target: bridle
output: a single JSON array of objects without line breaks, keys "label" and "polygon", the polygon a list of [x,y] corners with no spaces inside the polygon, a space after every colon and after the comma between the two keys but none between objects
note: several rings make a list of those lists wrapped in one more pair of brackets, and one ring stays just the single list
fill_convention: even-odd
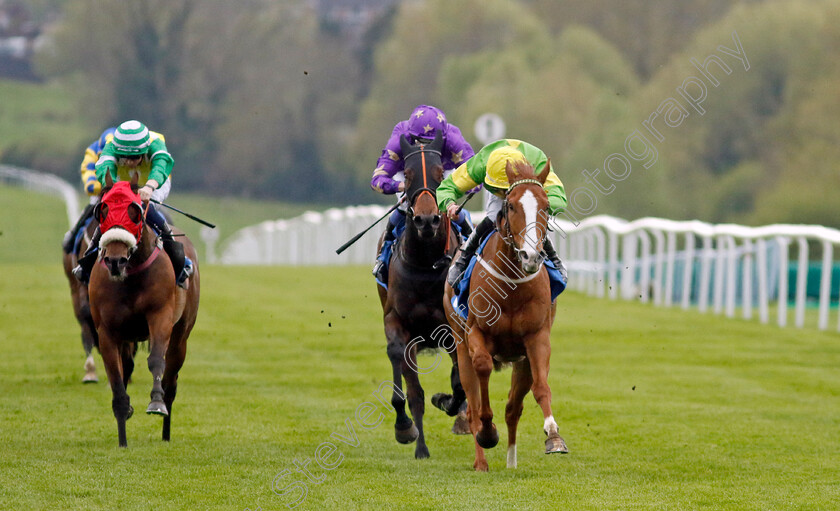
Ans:
[{"label": "bridle", "polygon": [[[421,157],[421,168],[423,180],[423,186],[415,190],[409,198],[409,206],[407,212],[412,218],[415,216],[414,209],[414,205],[422,194],[428,194],[436,204],[436,195],[435,190],[429,187],[427,166],[426,159],[426,153],[436,154],[440,158],[442,158],[442,151],[429,148],[424,144],[420,144],[419,147],[403,156],[403,161],[407,161],[410,157],[419,153]],[[446,243],[445,246],[445,253],[449,253],[450,243],[450,223],[447,218],[442,218],[444,225]]]},{"label": "bridle", "polygon": [[[539,185],[541,189],[544,184],[536,179],[521,179],[511,184],[505,192],[505,196],[502,207],[504,223],[504,229],[507,233],[503,233],[501,226],[499,226],[499,234],[501,238],[505,243],[513,252],[520,263],[522,262],[521,254],[524,250],[517,247],[513,238],[510,228],[510,222],[508,216],[509,196],[513,189],[520,185],[527,184],[534,184]],[[547,231],[542,233],[542,237],[538,242],[544,241],[547,235]]]}]

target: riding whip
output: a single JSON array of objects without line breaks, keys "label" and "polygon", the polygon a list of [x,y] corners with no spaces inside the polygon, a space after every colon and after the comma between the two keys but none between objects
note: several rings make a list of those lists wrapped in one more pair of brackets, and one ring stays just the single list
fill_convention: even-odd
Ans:
[{"label": "riding whip", "polygon": [[154,203],[163,206],[179,213],[199,223],[212,228],[217,228],[214,224],[210,223],[170,205],[164,203],[154,199],[148,199]]},{"label": "riding whip", "polygon": [[392,213],[402,202],[402,200],[396,204],[389,209],[383,216],[378,219],[370,226],[355,236],[343,245],[336,250],[336,254],[340,254],[354,243],[383,219]]}]

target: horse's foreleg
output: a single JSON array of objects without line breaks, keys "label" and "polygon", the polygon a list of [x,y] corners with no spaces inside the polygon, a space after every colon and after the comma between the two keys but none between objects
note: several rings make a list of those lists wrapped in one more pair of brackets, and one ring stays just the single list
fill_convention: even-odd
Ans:
[{"label": "horse's foreleg", "polygon": [[511,387],[508,400],[505,411],[505,419],[508,431],[508,439],[507,468],[516,468],[517,464],[516,441],[517,428],[523,409],[523,399],[530,389],[532,382],[532,372],[527,358],[514,364],[511,380]]},{"label": "horse's foreleg", "polygon": [[563,439],[559,434],[557,425],[551,409],[551,391],[547,382],[551,349],[548,329],[525,339],[526,352],[530,363],[533,382],[532,389],[535,399],[543,411],[544,419],[544,430],[548,438],[546,442],[546,454],[553,453],[567,453],[568,449]]},{"label": "horse's foreleg", "polygon": [[398,442],[406,444],[415,441],[418,436],[419,432],[405,411],[406,396],[403,392],[403,381],[402,368],[405,361],[405,352],[408,340],[408,334],[404,329],[394,313],[390,313],[385,316],[385,332],[387,340],[387,354],[392,366],[392,373],[394,388],[391,401],[396,413],[395,428],[395,437]]},{"label": "horse's foreleg", "polygon": [[406,351],[403,363],[403,375],[405,379],[407,396],[410,410],[418,432],[417,442],[415,450],[415,459],[424,459],[429,457],[429,452],[425,440],[423,428],[423,417],[425,410],[425,400],[424,391],[420,383],[418,374],[415,369],[417,367],[416,356],[416,348],[413,347]]},{"label": "horse's foreleg", "polygon": [[466,343],[462,342],[456,348],[457,352],[460,381],[463,386],[465,392],[468,405],[467,412],[467,419],[469,423],[470,430],[474,437],[475,451],[474,469],[478,471],[488,471],[488,466],[483,449],[476,440],[476,436],[480,428],[479,416],[477,408],[480,401],[480,394],[478,381],[468,351]]},{"label": "horse's foreleg", "polygon": [[499,439],[493,420],[493,414],[489,398],[489,378],[493,368],[492,358],[486,348],[483,333],[477,328],[473,327],[469,333],[469,349],[472,365],[477,378],[480,394],[480,402],[473,409],[478,410],[481,423],[476,439],[484,449],[496,447]]},{"label": "horse's foreleg", "polygon": [[104,335],[100,331],[100,351],[102,355],[105,368],[110,384],[112,391],[112,409],[117,422],[118,427],[119,447],[127,447],[126,425],[126,421],[133,411],[130,404],[129,396],[127,395],[122,376],[122,364],[119,347],[109,338]]},{"label": "horse's foreleg", "polygon": [[149,319],[150,345],[150,353],[147,360],[149,370],[153,377],[153,385],[150,395],[150,403],[147,409],[147,414],[153,414],[167,416],[168,410],[164,401],[164,392],[162,384],[162,380],[166,365],[165,356],[172,331],[171,311],[165,310]]}]

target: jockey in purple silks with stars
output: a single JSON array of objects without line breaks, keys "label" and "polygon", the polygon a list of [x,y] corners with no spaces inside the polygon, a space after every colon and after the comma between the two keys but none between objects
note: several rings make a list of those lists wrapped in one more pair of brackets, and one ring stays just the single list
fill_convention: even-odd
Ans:
[{"label": "jockey in purple silks with stars", "polygon": [[[408,119],[397,123],[377,162],[371,181],[371,189],[384,194],[400,194],[400,200],[404,192],[404,164],[399,137],[404,136],[413,144],[418,142],[429,143],[435,138],[436,131],[441,131],[444,144],[441,157],[445,178],[457,167],[473,156],[474,152],[469,143],[465,140],[458,127],[447,122],[445,114],[437,107],[426,105],[419,105],[413,111]],[[402,229],[408,205],[408,201],[402,201],[399,206],[390,216],[382,246],[373,269],[373,274],[379,282],[387,282],[387,261],[384,259],[395,239],[394,229]],[[468,215],[462,211],[455,223],[460,227],[462,235],[466,237],[473,231]]]}]

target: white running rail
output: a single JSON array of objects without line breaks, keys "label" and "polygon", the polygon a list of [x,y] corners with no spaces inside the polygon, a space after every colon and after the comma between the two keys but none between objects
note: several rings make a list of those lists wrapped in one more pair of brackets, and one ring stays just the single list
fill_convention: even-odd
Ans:
[{"label": "white running rail", "polygon": [[26,169],[5,165],[0,165],[0,181],[23,187],[41,193],[58,196],[64,200],[66,208],[69,226],[73,226],[77,220],[80,212],[78,195],[76,189],[64,180],[53,174],[42,173]]},{"label": "white running rail", "polygon": [[[743,318],[751,319],[755,310],[762,324],[770,321],[770,304],[777,303],[776,321],[780,327],[788,324],[788,282],[789,252],[796,246],[796,275],[794,304],[794,325],[802,328],[805,323],[809,253],[821,253],[817,327],[824,331],[829,325],[835,245],[840,245],[840,231],[820,226],[778,224],[754,228],[730,224],[714,225],[698,221],[677,221],[655,218],[644,218],[630,222],[610,216],[600,215],[585,219],[577,225],[561,219],[552,219],[552,238],[569,271],[570,288],[596,296],[638,300],[668,307],[678,305],[685,309],[696,305],[699,310],[734,317],[739,306]],[[337,248],[385,214],[388,208],[381,206],[355,206],[342,209],[331,209],[322,213],[308,212],[294,219],[263,222],[240,230],[227,240],[220,259],[223,264],[343,265],[352,264],[373,265],[377,239],[384,227],[384,221],[339,256],[334,253]],[[481,216],[474,214],[474,222]]]}]

